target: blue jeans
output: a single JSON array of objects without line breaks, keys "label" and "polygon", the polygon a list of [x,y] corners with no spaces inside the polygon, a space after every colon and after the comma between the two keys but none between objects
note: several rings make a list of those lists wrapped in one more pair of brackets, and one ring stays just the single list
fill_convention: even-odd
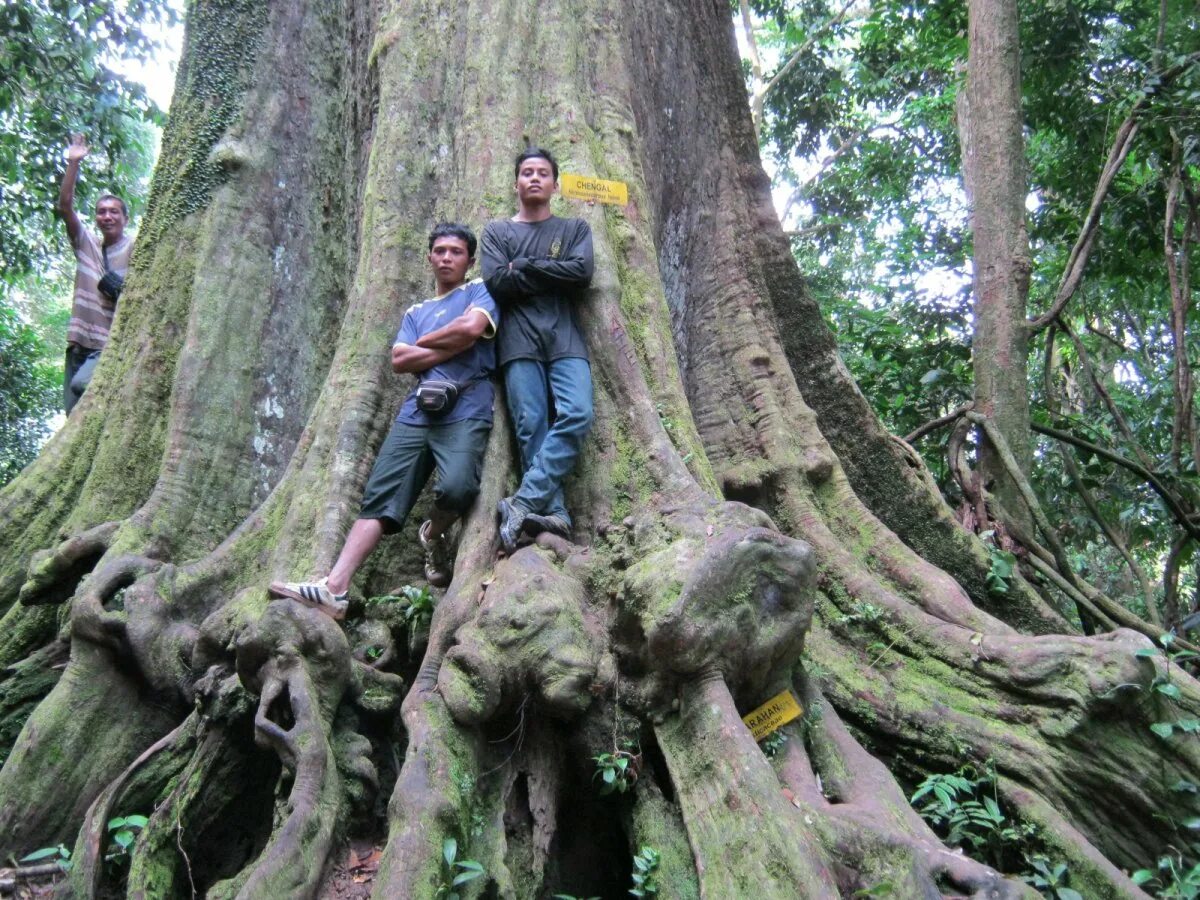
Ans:
[{"label": "blue jeans", "polygon": [[593,398],[590,365],[586,359],[570,357],[545,363],[529,359],[514,360],[506,364],[503,371],[507,404],[520,449],[523,478],[515,498],[517,504],[534,513],[550,516],[561,516],[567,523],[571,521],[564,504],[562,486],[564,479],[573,469],[593,422]]},{"label": "blue jeans", "polygon": [[85,348],[74,344],[69,344],[66,351],[65,362],[64,393],[64,410],[69,414],[88,386],[101,353],[98,349]]}]

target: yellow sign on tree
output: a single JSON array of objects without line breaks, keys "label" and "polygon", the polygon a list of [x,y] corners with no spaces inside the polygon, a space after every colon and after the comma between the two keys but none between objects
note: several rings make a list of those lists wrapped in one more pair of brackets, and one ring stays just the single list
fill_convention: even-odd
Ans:
[{"label": "yellow sign on tree", "polygon": [[803,710],[790,691],[785,690],[745,716],[743,720],[752,733],[756,741],[760,741],[783,725],[803,715]]},{"label": "yellow sign on tree", "polygon": [[593,200],[605,203],[623,205],[628,204],[628,191],[626,183],[618,181],[610,181],[588,176],[562,173],[559,179],[562,195],[570,199]]}]

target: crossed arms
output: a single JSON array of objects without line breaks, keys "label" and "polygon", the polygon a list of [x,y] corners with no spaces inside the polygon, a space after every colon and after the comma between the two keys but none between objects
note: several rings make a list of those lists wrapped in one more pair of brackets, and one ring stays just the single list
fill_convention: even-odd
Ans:
[{"label": "crossed arms", "polygon": [[490,293],[499,302],[519,301],[530,296],[557,290],[586,287],[590,282],[593,274],[594,264],[590,229],[580,228],[573,242],[559,259],[527,257],[519,257],[509,261],[503,239],[495,228],[487,227],[484,231],[481,243],[482,275]]},{"label": "crossed arms", "polygon": [[479,338],[494,336],[495,330],[491,318],[482,309],[471,308],[446,325],[419,338],[415,345],[396,343],[392,348],[392,368],[397,373],[416,373],[423,372],[457,355],[472,346]]}]

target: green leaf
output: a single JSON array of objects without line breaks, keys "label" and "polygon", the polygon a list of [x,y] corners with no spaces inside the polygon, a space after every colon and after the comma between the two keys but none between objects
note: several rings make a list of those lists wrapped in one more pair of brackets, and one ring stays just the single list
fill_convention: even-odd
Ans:
[{"label": "green leaf", "polygon": [[124,827],[126,824],[126,819],[123,817],[117,817],[110,820],[107,824],[107,830],[112,831]]},{"label": "green leaf", "polygon": [[447,865],[453,866],[457,853],[457,840],[453,837],[446,837],[443,843],[443,856]]},{"label": "green leaf", "polygon": [[1136,885],[1140,886],[1152,880],[1156,877],[1156,873],[1152,870],[1146,869],[1141,869],[1133,872],[1130,877],[1132,882]]},{"label": "green leaf", "polygon": [[1176,684],[1168,682],[1155,685],[1155,690],[1163,695],[1177,700],[1181,698],[1181,692]]},{"label": "green leaf", "polygon": [[954,794],[942,784],[935,784],[933,789],[936,796],[941,802],[944,809],[949,810],[953,804]]},{"label": "green leaf", "polygon": [[148,817],[141,815],[131,815],[124,818],[127,826],[140,829],[145,827],[148,823]]},{"label": "green leaf", "polygon": [[1083,896],[1078,892],[1068,887],[1058,887],[1056,890],[1058,900],[1084,900]]},{"label": "green leaf", "polygon": [[1174,730],[1174,724],[1167,722],[1154,723],[1149,726],[1151,731],[1163,738],[1170,738]]},{"label": "green leaf", "polygon": [[1141,648],[1134,653],[1134,656],[1140,658],[1148,658],[1162,655],[1162,651],[1155,647],[1148,647],[1146,648]]},{"label": "green leaf", "polygon": [[60,856],[60,846],[42,848],[20,858],[19,862],[34,862],[56,856]]},{"label": "green leaf", "polygon": [[135,836],[133,832],[129,830],[120,830],[115,833],[113,837],[114,842],[118,844],[122,848],[127,850],[133,842]]},{"label": "green leaf", "polygon": [[453,879],[452,886],[457,886],[474,880],[484,875],[483,871],[468,870],[460,873]]}]

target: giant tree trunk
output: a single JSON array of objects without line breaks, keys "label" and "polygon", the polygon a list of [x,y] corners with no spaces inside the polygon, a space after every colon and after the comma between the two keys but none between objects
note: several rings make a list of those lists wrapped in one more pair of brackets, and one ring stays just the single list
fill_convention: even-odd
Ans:
[{"label": "giant tree trunk", "polygon": [[[965,185],[971,210],[974,274],[974,328],[972,344],[975,410],[992,419],[1008,444],[1024,477],[1028,477],[1032,460],[1026,375],[1029,334],[1026,317],[1031,265],[1024,206],[1027,189],[1021,101],[1019,18],[1016,0],[968,0],[968,57],[966,83],[957,103]],[[1025,534],[1033,534],[1032,516],[999,452],[981,432],[978,439],[980,472],[1006,516]]]},{"label": "giant tree trunk", "polygon": [[[70,888],[81,897],[118,886],[103,861],[105,824],[113,814],[148,813],[122,888],[131,896],[315,896],[348,833],[385,847],[375,896],[430,898],[449,885],[446,839],[487,872],[466,890],[504,897],[624,893],[638,847],[658,849],[660,896],[838,896],[890,884],[896,896],[1019,896],[1023,885],[946,848],[908,805],[905,791],[923,775],[992,760],[999,797],[1088,897],[1136,895],[1120,868],[1148,864],[1171,836],[1159,814],[1187,814],[1171,784],[1200,781],[1200,756],[1191,742],[1156,738],[1149,724],[1200,707],[1198,686],[1177,674],[1180,713],[1155,706],[1150,689],[1162,663],[1133,655],[1148,642],[1126,631],[1091,639],[1052,633],[1063,621],[1028,592],[1001,606],[980,587],[981,550],[953,526],[919,469],[888,440],[847,375],[789,257],[758,161],[725,2],[357,2],[196,0],[161,165],[112,342],[79,410],[34,465],[0,495],[0,595],[5,603],[0,729],[11,749],[0,775],[0,848],[17,854],[61,840],[76,843]],[[437,218],[482,222],[512,209],[510,158],[528,139],[559,149],[564,169],[628,181],[628,207],[561,206],[592,223],[598,272],[582,312],[596,379],[597,428],[568,491],[578,543],[548,541],[499,559],[492,509],[515,479],[509,430],[498,416],[479,503],[462,530],[454,577],[424,638],[391,604],[354,604],[345,626],[264,592],[269,579],[324,572],[354,516],[367,469],[406,386],[387,372],[387,348],[405,304],[429,292],[423,237]],[[774,759],[761,752],[739,717],[786,687],[808,710]],[[419,516],[362,571],[355,592],[368,597],[419,576],[413,536]],[[626,794],[599,796],[592,757],[628,749],[640,750],[640,776]]]}]

